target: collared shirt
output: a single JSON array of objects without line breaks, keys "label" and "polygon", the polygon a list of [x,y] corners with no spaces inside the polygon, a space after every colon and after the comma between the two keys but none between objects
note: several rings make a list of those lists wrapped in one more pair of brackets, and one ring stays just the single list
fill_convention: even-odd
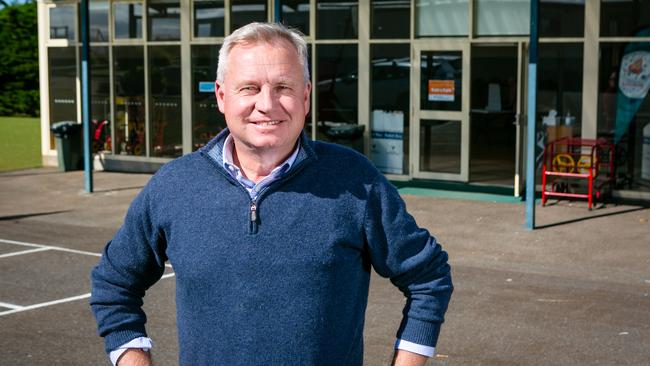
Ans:
[{"label": "collared shirt", "polygon": [[295,161],[300,149],[300,141],[299,139],[292,154],[287,159],[272,170],[269,175],[264,178],[259,182],[257,184],[243,176],[241,169],[234,162],[233,156],[234,146],[234,138],[229,134],[224,142],[222,153],[224,169],[248,191],[251,199],[255,200],[260,192],[274,181],[278,179],[284,174],[289,171]]},{"label": "collared shirt", "polygon": [[[255,200],[261,191],[290,170],[296,159],[301,148],[299,139],[293,152],[287,159],[272,170],[271,173],[259,182],[257,184],[243,176],[241,169],[233,161],[234,141],[233,135],[228,135],[223,145],[222,154],[223,159],[222,164],[225,170],[247,190],[252,200]],[[148,351],[153,347],[150,337],[139,337],[110,352],[110,359],[114,366],[120,357],[128,348],[139,348]],[[395,349],[399,349],[430,357],[435,354],[435,347],[426,346],[399,339],[397,339],[394,345]]]}]

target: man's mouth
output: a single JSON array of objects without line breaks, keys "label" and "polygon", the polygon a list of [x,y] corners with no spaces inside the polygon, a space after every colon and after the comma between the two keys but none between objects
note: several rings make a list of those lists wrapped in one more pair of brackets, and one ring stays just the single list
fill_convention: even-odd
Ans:
[{"label": "man's mouth", "polygon": [[273,126],[278,124],[282,122],[278,120],[273,120],[271,121],[262,121],[254,122],[256,125],[264,127],[269,126]]}]

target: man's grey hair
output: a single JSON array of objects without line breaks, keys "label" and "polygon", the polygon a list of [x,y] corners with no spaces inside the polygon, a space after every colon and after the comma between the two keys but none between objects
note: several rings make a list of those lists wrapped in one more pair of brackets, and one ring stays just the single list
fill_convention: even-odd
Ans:
[{"label": "man's grey hair", "polygon": [[259,43],[267,43],[271,44],[280,40],[286,40],[294,47],[298,54],[300,63],[302,67],[305,83],[310,80],[309,72],[307,44],[301,32],[297,30],[289,28],[282,24],[276,23],[269,23],[253,22],[238,29],[224,39],[224,42],[219,52],[218,66],[217,71],[217,81],[223,83],[228,65],[228,57],[230,52],[235,46],[242,45],[249,45]]}]

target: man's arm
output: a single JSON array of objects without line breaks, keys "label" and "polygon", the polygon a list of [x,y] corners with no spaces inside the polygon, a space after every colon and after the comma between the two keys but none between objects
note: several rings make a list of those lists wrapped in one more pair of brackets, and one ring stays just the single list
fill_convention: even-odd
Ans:
[{"label": "man's arm", "polygon": [[424,366],[428,359],[428,357],[407,351],[399,349],[395,353],[392,364],[392,366]]},{"label": "man's arm", "polygon": [[[398,339],[426,347],[435,347],[440,330],[453,288],[447,254],[427,230],[418,227],[414,219],[407,211],[404,202],[393,185],[382,175],[378,175],[373,183],[369,192],[365,224],[365,234],[373,267],[379,275],[390,278],[391,282],[408,298],[403,311],[403,318],[397,333]],[[403,352],[399,351],[400,359]]]},{"label": "man's arm", "polygon": [[143,298],[147,289],[161,278],[164,270],[166,242],[164,233],[155,222],[151,203],[149,199],[150,184],[148,184],[133,201],[128,211],[123,225],[105,248],[98,264],[91,272],[92,292],[90,303],[94,315],[97,321],[99,334],[105,339],[105,349],[108,353],[136,338],[147,337],[145,327],[146,317],[142,309]]},{"label": "man's arm", "polygon": [[118,360],[116,366],[152,366],[153,364],[151,359],[150,352],[140,349],[127,349]]}]

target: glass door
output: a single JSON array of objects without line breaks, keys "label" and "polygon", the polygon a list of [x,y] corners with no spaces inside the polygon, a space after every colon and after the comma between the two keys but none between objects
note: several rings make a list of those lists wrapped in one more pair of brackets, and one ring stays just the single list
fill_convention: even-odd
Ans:
[{"label": "glass door", "polygon": [[417,178],[460,181],[468,182],[469,144],[469,122],[468,118],[469,104],[469,46],[467,42],[445,41],[414,45],[413,78],[412,82],[414,114],[411,144],[412,148],[413,176]]},{"label": "glass door", "polygon": [[520,79],[518,47],[517,43],[509,44],[484,43],[472,45],[471,54],[471,69],[470,134],[469,179],[471,183],[476,183],[514,188],[517,166],[517,120],[519,112],[519,93],[518,84]]}]

